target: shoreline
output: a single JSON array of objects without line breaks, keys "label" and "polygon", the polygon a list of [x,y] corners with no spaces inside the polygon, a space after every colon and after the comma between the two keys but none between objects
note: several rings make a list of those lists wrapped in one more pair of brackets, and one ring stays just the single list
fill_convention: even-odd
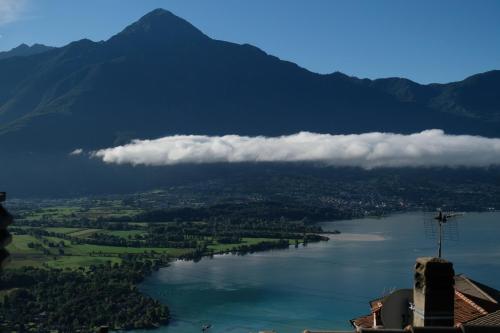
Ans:
[{"label": "shoreline", "polygon": [[[224,256],[244,256],[248,254],[254,254],[260,252],[268,252],[284,250],[288,250],[292,248],[297,248],[295,245],[289,244],[287,247],[279,248],[273,248],[262,250],[257,250],[250,252],[239,252],[227,251],[211,254],[204,254],[199,257],[193,258],[182,258],[180,257],[170,260],[165,264],[158,266],[147,275],[139,282],[135,285],[138,289],[140,293],[157,301],[161,303],[168,308],[170,308],[168,304],[162,302],[158,299],[153,296],[148,294],[141,290],[140,285],[153,276],[154,274],[159,272],[162,268],[166,268],[170,267],[171,263],[181,261],[187,262],[191,261],[195,263],[207,258],[211,259]],[[156,327],[146,328],[142,328],[145,330],[152,331],[160,328],[169,326],[170,320],[173,318],[169,317],[169,321],[165,324]],[[330,240],[328,237],[324,237],[328,239],[323,239],[311,242],[315,244],[315,243],[326,242]],[[123,330],[121,331],[134,332],[134,328],[130,330]],[[307,247],[307,244],[301,243],[302,248]]]}]

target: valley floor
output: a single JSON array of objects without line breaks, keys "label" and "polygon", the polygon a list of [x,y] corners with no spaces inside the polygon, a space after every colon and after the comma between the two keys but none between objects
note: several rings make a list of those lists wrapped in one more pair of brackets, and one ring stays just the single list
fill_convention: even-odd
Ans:
[{"label": "valley floor", "polygon": [[98,205],[94,208],[63,205],[19,209],[15,223],[9,229],[13,235],[13,241],[8,247],[12,261],[0,279],[0,321],[4,330],[46,332],[53,331],[72,331],[91,332],[101,325],[122,330],[157,327],[168,323],[168,307],[139,292],[136,287],[145,277],[174,259],[197,259],[203,256],[224,253],[248,253],[276,248],[284,248],[306,242],[325,240],[320,228],[301,221],[256,221],[241,220],[235,221],[221,220],[195,221],[141,222],[137,217],[141,210],[124,209],[122,205],[105,207]]}]

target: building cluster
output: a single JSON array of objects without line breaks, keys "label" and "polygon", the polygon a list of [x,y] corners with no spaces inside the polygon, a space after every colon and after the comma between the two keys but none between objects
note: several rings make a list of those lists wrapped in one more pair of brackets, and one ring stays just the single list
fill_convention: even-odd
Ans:
[{"label": "building cluster", "polygon": [[[371,310],[370,314],[351,319],[351,323],[355,331],[360,333],[367,332],[381,333],[385,332],[444,333],[500,333],[500,291],[473,280],[464,275],[455,275],[452,263],[440,258],[423,257],[417,259],[414,274],[414,284],[412,289],[400,289],[384,297],[369,302]],[[339,333],[342,331],[322,331],[321,333]],[[312,331],[306,330],[305,333],[320,333],[319,331]]]}]

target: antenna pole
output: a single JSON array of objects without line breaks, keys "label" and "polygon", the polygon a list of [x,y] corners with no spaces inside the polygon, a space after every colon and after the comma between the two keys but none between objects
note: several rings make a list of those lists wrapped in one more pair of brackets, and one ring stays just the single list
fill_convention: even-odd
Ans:
[{"label": "antenna pole", "polygon": [[436,233],[434,222],[432,225],[432,238],[437,238],[438,251],[437,256],[437,257],[441,259],[442,257],[442,252],[443,242],[446,237],[444,234],[444,230],[445,224],[447,224],[451,219],[464,214],[456,213],[443,213],[441,209],[439,209],[437,215],[433,218],[438,224],[438,228],[440,229],[436,232],[440,235],[436,235]]}]

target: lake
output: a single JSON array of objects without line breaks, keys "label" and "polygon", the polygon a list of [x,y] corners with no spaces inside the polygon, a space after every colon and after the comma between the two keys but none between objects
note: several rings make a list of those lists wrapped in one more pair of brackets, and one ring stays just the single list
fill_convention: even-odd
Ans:
[{"label": "lake", "polygon": [[[183,333],[201,332],[201,325],[212,324],[211,332],[255,332],[266,329],[282,333],[301,332],[305,329],[350,329],[349,319],[370,313],[368,302],[396,288],[411,288],[415,258],[421,256],[434,256],[437,251],[436,240],[429,237],[430,231],[425,222],[424,213],[405,213],[377,219],[373,218],[322,223],[324,230],[341,230],[341,235],[330,235],[331,241],[310,244],[306,247],[257,253],[243,256],[223,255],[203,259],[197,263],[190,261],[177,261],[148,278],[141,286],[141,290],[168,305],[173,318],[171,324],[154,332]],[[446,232],[450,239],[444,242],[443,256],[454,263],[456,273],[463,273],[472,278],[500,289],[500,212],[486,213],[466,213]]]}]

